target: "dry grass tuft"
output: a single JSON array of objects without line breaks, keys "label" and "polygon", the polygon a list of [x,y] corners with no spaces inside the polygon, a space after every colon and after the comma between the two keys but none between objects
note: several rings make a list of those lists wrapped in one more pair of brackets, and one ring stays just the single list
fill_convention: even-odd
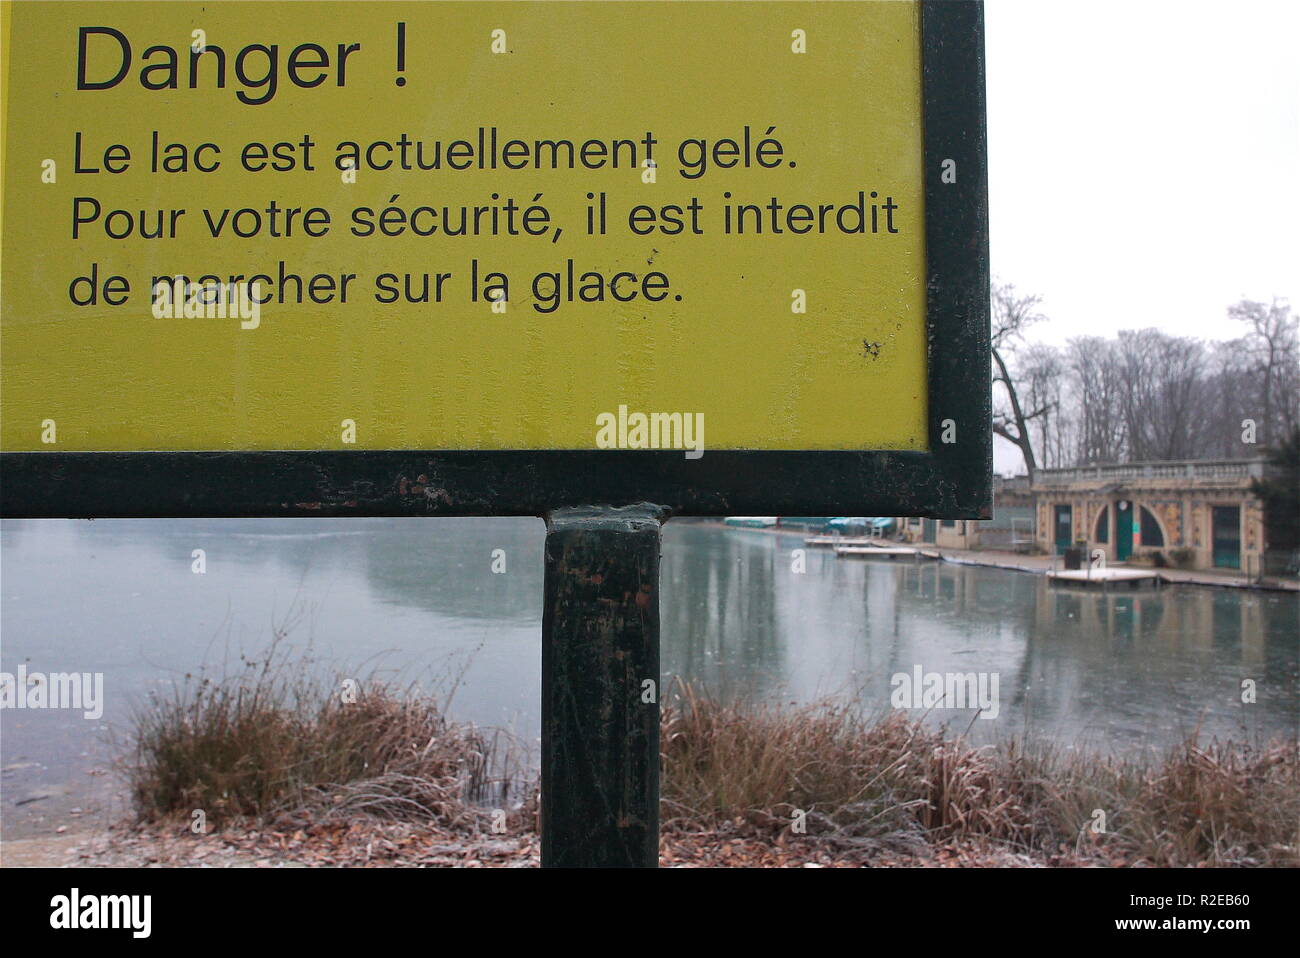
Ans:
[{"label": "dry grass tuft", "polygon": [[449,825],[481,825],[488,813],[481,805],[490,801],[505,805],[527,789],[518,747],[507,735],[449,722],[437,700],[412,688],[397,688],[371,679],[346,685],[344,676],[325,677],[276,655],[273,649],[262,662],[247,663],[243,672],[217,680],[190,677],[168,698],[157,699],[134,715],[133,754],[125,769],[135,810],[142,820],[202,810],[213,825],[231,817],[270,818],[287,811],[313,810],[322,818],[361,813],[387,819],[430,818]]},{"label": "dry grass tuft", "polygon": [[[1029,747],[1015,739],[996,746],[976,747],[893,712],[873,721],[850,705],[829,702],[789,710],[715,701],[681,685],[663,710],[662,747],[664,822],[668,829],[709,829],[728,824],[777,836],[789,829],[796,809],[807,813],[807,833],[835,843],[886,844],[923,839],[928,842],[991,841],[1018,851],[1157,865],[1300,865],[1300,749],[1295,742],[1276,742],[1260,749],[1236,741],[1201,746],[1195,736],[1154,763],[1067,752],[1047,746]],[[1104,814],[1104,831],[1094,831],[1098,809]]]},{"label": "dry grass tuft", "polygon": [[[1154,865],[1300,865],[1300,749],[1294,741],[1255,747],[1236,742],[1200,744],[1195,736],[1154,763],[1025,746],[1020,740],[979,748],[894,712],[873,720],[851,704],[830,702],[789,709],[715,700],[680,684],[661,708],[662,823],[666,833],[739,832],[772,841],[787,842],[795,815],[805,813],[806,839],[865,853],[951,845],[998,846],[1044,859]],[[514,809],[514,829],[535,827],[536,779],[520,760],[518,744],[501,734],[449,722],[435,698],[376,682],[361,683],[353,701],[344,701],[341,681],[268,659],[229,679],[195,679],[136,714],[134,755],[127,771],[136,810],[141,819],[158,819],[203,809],[209,820],[304,815],[316,821],[360,815],[483,831],[489,819],[488,804]],[[1098,811],[1104,812],[1105,830],[1094,831]]]}]

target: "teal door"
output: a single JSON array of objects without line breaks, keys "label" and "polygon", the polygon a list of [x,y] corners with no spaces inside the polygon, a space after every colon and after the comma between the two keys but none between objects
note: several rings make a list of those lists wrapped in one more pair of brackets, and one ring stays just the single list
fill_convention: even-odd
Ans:
[{"label": "teal door", "polygon": [[922,541],[933,544],[936,540],[936,522],[932,519],[923,519],[923,530]]},{"label": "teal door", "polygon": [[1217,507],[1212,508],[1212,543],[1213,563],[1214,567],[1239,569],[1241,564],[1240,547],[1240,508],[1235,506],[1227,507]]},{"label": "teal door", "polygon": [[1116,504],[1116,561],[1123,562],[1131,555],[1133,543],[1133,527],[1135,519],[1135,505],[1130,501],[1122,501]]},{"label": "teal door", "polygon": [[1073,545],[1072,507],[1068,505],[1056,505],[1055,510],[1055,543],[1057,555],[1063,554],[1066,549]]}]

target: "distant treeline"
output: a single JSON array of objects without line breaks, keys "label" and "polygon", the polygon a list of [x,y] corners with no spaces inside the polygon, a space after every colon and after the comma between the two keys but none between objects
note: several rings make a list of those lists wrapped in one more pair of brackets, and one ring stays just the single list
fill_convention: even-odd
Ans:
[{"label": "distant treeline", "polygon": [[993,294],[994,395],[994,432],[1021,448],[1028,469],[1144,461],[1250,457],[1284,442],[1300,424],[1300,320],[1283,299],[1267,303],[1243,300],[1226,311],[1243,335],[1227,342],[1210,342],[1151,329],[1120,331],[1116,337],[1084,336],[1071,339],[1064,348],[1026,341],[1024,331],[1043,316],[1036,310],[1040,297],[1018,294],[1012,286],[997,285]]}]

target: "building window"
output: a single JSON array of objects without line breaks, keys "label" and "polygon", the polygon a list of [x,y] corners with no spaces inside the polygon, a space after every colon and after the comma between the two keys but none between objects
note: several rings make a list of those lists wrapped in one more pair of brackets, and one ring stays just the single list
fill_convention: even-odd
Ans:
[{"label": "building window", "polygon": [[1097,520],[1094,538],[1097,543],[1109,543],[1109,526],[1110,522],[1109,511],[1109,506],[1104,506],[1101,511]]},{"label": "building window", "polygon": [[944,528],[954,528],[956,524],[956,520],[941,520],[941,526]]},{"label": "building window", "polygon": [[1164,543],[1163,535],[1158,522],[1152,512],[1146,506],[1140,507],[1141,540],[1143,547],[1162,547]]}]

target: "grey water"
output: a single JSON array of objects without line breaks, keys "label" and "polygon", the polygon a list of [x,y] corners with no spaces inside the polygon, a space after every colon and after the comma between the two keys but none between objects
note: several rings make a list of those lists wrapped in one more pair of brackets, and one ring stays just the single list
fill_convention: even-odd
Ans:
[{"label": "grey water", "polygon": [[[0,710],[0,825],[7,838],[48,829],[106,798],[108,764],[125,744],[131,710],[190,674],[241,668],[240,654],[255,660],[279,628],[289,649],[344,674],[382,676],[449,694],[452,718],[507,729],[535,748],[540,716],[543,523],[535,519],[287,519],[221,520],[6,521],[0,524],[0,671],[103,673],[104,712],[93,720],[70,708]],[[1042,576],[992,568],[927,561],[851,561],[803,545],[803,536],[672,521],[664,528],[662,572],[662,679],[680,677],[716,694],[786,704],[847,697],[878,713],[890,709],[896,674],[977,672],[997,677],[998,707],[995,719],[971,709],[915,709],[915,714],[985,741],[1022,734],[1066,747],[1125,753],[1170,747],[1189,734],[1261,740],[1296,736],[1300,718],[1300,596],[1288,593],[1188,586],[1101,594],[1049,587]],[[203,550],[204,572],[195,572],[195,550]]]}]

